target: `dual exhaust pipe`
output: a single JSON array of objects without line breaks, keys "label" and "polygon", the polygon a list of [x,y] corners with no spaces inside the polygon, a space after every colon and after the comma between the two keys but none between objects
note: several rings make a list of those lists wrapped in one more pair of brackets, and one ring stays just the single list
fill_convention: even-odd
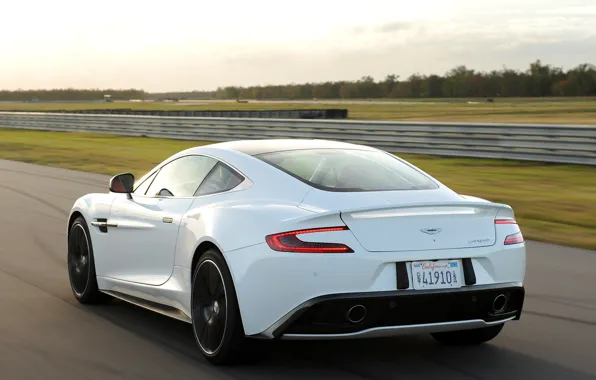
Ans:
[{"label": "dual exhaust pipe", "polygon": [[[366,307],[360,304],[358,304],[353,306],[346,312],[345,317],[350,323],[355,324],[361,323],[365,319],[367,315],[367,311]],[[507,304],[508,298],[505,294],[499,294],[492,300],[492,312],[496,314],[500,313],[504,311]]]}]

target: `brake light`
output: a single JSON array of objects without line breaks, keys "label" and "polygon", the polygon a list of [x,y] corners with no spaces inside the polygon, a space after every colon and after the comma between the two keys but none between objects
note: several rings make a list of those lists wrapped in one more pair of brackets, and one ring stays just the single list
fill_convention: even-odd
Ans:
[{"label": "brake light", "polygon": [[517,224],[516,220],[514,219],[495,219],[494,223],[497,224]]},{"label": "brake light", "polygon": [[354,252],[351,248],[343,244],[338,243],[314,242],[302,241],[295,235],[314,233],[348,230],[347,226],[341,227],[333,227],[309,229],[299,230],[280,233],[266,236],[266,241],[270,248],[277,251],[285,252],[308,253],[350,253]]},{"label": "brake light", "polygon": [[524,240],[523,236],[521,232],[517,232],[517,233],[509,235],[505,238],[504,243],[506,245],[519,244],[524,242]]}]

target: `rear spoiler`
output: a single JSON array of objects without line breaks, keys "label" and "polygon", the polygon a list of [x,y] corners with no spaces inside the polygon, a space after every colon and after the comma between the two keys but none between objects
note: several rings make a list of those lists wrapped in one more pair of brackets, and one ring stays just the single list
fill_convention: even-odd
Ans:
[{"label": "rear spoiler", "polygon": [[[513,210],[510,206],[505,204],[482,201],[463,201],[422,202],[417,203],[401,204],[389,204],[371,207],[362,207],[340,210],[334,210],[317,213],[312,215],[295,218],[291,220],[296,223],[307,222],[311,222],[335,216],[340,217],[347,214],[361,214],[357,217],[367,217],[367,214],[379,213],[385,211],[388,213],[396,214],[390,216],[399,216],[400,212],[403,212],[409,209],[426,209],[430,208],[451,209],[478,209],[487,210],[491,209],[496,210],[499,218],[514,218]],[[457,211],[453,210],[453,213],[457,214]],[[416,214],[409,213],[411,216]]]}]

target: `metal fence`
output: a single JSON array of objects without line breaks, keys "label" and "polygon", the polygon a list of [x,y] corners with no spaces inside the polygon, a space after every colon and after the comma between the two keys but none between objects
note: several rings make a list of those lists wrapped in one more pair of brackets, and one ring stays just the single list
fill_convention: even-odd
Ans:
[{"label": "metal fence", "polygon": [[104,133],[133,136],[141,136],[214,142],[244,139],[285,138],[305,138],[328,139],[368,145],[396,153],[410,153],[447,156],[509,159],[572,164],[596,165],[596,126],[455,123],[354,121],[236,118],[168,117],[150,116],[94,115],[9,112],[0,112],[0,127],[40,130]]},{"label": "metal fence", "polygon": [[[346,119],[348,116],[348,109],[289,109],[285,110],[281,109],[275,110],[184,110],[142,110],[126,108],[113,108],[109,109],[93,109],[63,110],[31,111],[37,113],[55,113],[78,114],[87,114],[91,115],[96,114],[131,115],[158,116],[202,117],[239,118],[260,118],[293,119]],[[16,110],[10,112],[28,113],[24,111]]]}]

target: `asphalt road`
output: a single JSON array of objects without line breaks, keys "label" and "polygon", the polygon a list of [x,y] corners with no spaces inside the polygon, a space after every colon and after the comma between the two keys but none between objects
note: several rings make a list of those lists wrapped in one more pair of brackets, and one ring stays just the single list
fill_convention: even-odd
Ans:
[{"label": "asphalt road", "polygon": [[508,324],[501,335],[489,344],[474,348],[444,348],[425,335],[391,339],[345,342],[280,342],[270,345],[270,356],[258,365],[223,369],[210,366],[199,354],[188,325],[121,302],[95,307],[80,306],[72,296],[69,288],[65,263],[66,251],[65,227],[67,212],[76,198],[88,192],[107,191],[107,177],[0,160],[0,379],[45,379],[145,379],[187,378],[202,379],[478,379],[558,379],[567,380],[596,378],[596,252],[529,242],[526,309],[521,321]]}]

